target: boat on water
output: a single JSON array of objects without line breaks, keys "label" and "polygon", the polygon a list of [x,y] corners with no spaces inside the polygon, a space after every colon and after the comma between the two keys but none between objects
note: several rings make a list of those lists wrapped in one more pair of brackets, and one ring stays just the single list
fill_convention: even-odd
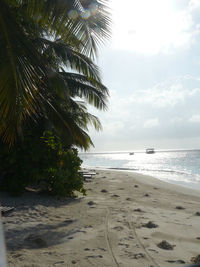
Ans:
[{"label": "boat on water", "polygon": [[146,151],[147,154],[151,154],[155,153],[155,152],[154,148],[147,148]]},{"label": "boat on water", "polygon": [[134,155],[134,152],[130,152],[129,155]]}]

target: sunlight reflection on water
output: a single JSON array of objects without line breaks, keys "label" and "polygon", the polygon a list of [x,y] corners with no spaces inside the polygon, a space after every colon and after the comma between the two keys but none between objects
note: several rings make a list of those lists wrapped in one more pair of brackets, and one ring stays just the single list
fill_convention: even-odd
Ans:
[{"label": "sunlight reflection on water", "polygon": [[165,181],[172,182],[192,187],[200,187],[200,150],[189,150],[187,151],[173,151],[157,152],[153,154],[148,154],[139,152],[135,152],[134,155],[131,155],[127,152],[121,153],[93,154],[80,154],[83,161],[83,166],[87,167],[91,167],[125,169],[152,176]]}]

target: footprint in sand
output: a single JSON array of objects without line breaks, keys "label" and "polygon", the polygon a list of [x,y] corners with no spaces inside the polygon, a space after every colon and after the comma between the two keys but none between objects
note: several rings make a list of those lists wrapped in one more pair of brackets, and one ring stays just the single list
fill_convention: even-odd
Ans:
[{"label": "footprint in sand", "polygon": [[144,212],[139,208],[137,208],[132,211],[139,212]]},{"label": "footprint in sand", "polygon": [[101,255],[89,255],[85,257],[86,259],[91,258],[103,258],[103,256]]},{"label": "footprint in sand", "polygon": [[175,208],[179,210],[184,210],[185,208],[181,206],[176,206]]},{"label": "footprint in sand", "polygon": [[102,193],[106,193],[109,192],[105,189],[102,189],[101,191]]},{"label": "footprint in sand", "polygon": [[87,204],[90,206],[97,204],[93,201],[89,201]]},{"label": "footprint in sand", "polygon": [[64,222],[64,223],[69,224],[70,224],[74,222],[74,220],[70,219],[66,219]]},{"label": "footprint in sand", "polygon": [[117,226],[112,228],[112,229],[119,231],[123,230],[124,228],[121,226]]},{"label": "footprint in sand", "polygon": [[148,251],[151,251],[157,253],[159,252],[154,249],[148,249]]},{"label": "footprint in sand", "polygon": [[118,243],[119,246],[125,246],[125,248],[127,248],[131,245],[124,243]]},{"label": "footprint in sand", "polygon": [[91,225],[87,225],[83,228],[93,228],[93,226]]},{"label": "footprint in sand", "polygon": [[106,249],[102,248],[97,248],[102,251],[106,251]]}]

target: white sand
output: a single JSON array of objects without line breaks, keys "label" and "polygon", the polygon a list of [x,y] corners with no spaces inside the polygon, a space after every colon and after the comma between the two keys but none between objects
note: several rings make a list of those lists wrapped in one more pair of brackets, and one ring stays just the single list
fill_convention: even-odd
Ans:
[{"label": "white sand", "polygon": [[[88,267],[92,266],[107,267],[118,266],[139,267],[166,267],[183,266],[190,263],[190,258],[200,254],[200,217],[194,213],[200,212],[200,192],[169,184],[150,177],[128,172],[117,172],[109,170],[105,171],[98,171],[94,179],[86,184],[87,192],[87,197],[80,197],[76,200],[66,201],[55,200],[49,197],[38,195],[34,193],[27,193],[21,198],[11,198],[1,194],[0,199],[1,204],[14,206],[15,210],[2,217],[6,236],[9,266],[22,266],[26,267],[47,266],[75,266]],[[156,245],[164,240],[173,245],[172,250],[166,250]],[[159,226],[155,228],[143,227],[150,221]]]}]

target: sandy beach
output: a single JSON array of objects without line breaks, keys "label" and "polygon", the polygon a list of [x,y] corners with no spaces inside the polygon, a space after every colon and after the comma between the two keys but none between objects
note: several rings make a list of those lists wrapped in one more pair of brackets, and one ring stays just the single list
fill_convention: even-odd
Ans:
[{"label": "sandy beach", "polygon": [[8,266],[22,266],[26,267],[47,266],[74,266],[87,267],[91,266],[108,267],[122,266],[131,267],[168,267],[183,266],[191,262],[191,258],[200,254],[200,233],[199,229],[200,221],[200,195],[198,191],[166,183],[150,177],[134,173],[108,170],[102,171],[97,170],[94,179],[86,181],[87,197],[80,196],[76,199],[68,200],[59,200],[32,192],[28,192],[19,198],[13,198],[1,193],[0,204],[7,206],[13,206],[14,210],[6,214],[2,218],[6,238],[8,258]]}]

